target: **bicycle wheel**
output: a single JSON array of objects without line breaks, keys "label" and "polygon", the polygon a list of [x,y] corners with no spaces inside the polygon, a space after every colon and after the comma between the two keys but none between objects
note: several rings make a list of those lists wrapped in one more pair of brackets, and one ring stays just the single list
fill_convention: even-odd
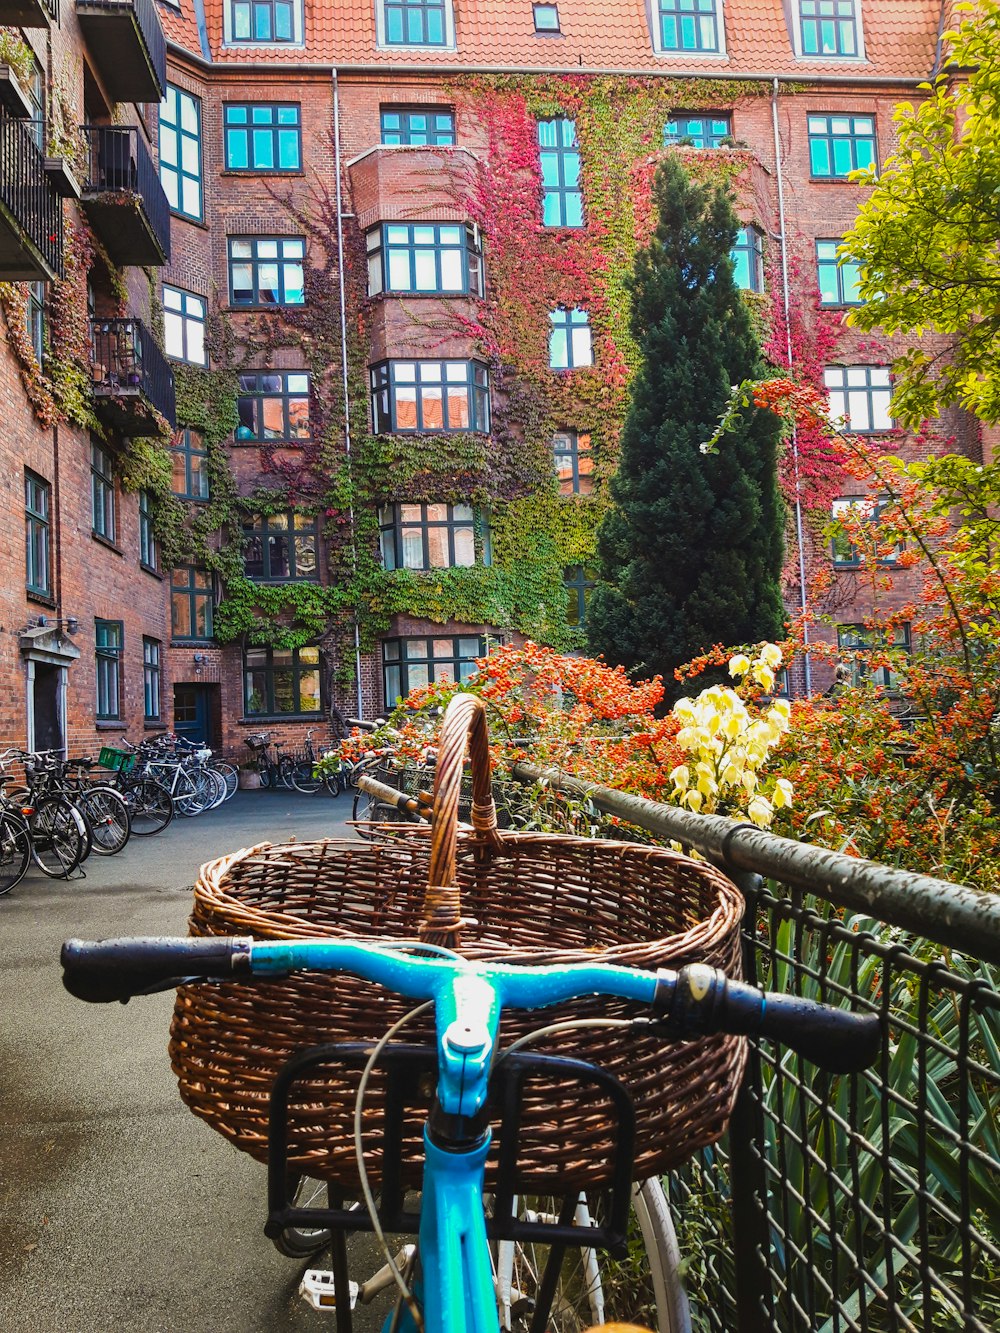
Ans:
[{"label": "bicycle wheel", "polygon": [[313,760],[304,759],[293,763],[290,770],[290,779],[292,787],[297,791],[303,794],[315,794],[323,785],[322,779],[315,776]]},{"label": "bicycle wheel", "polygon": [[262,751],[258,751],[256,758],[257,769],[259,776],[261,789],[268,788],[272,785],[272,768],[268,760],[266,754]]},{"label": "bicycle wheel", "polygon": [[131,821],[131,831],[138,836],[149,836],[163,830],[173,818],[173,805],[169,791],[161,784],[151,779],[144,779],[126,786],[123,793],[129,806]]},{"label": "bicycle wheel", "polygon": [[86,822],[76,808],[61,797],[51,796],[42,799],[35,807],[29,821],[33,858],[43,873],[54,878],[67,878],[84,857],[88,839]]},{"label": "bicycle wheel", "polygon": [[[285,1256],[295,1259],[308,1259],[330,1242],[331,1230],[290,1227],[273,1239],[274,1246]],[[326,1181],[300,1174],[290,1168],[287,1177],[287,1191],[291,1206],[301,1208],[328,1207],[329,1188]]]},{"label": "bicycle wheel", "polygon": [[359,836],[369,841],[374,837],[375,825],[399,820],[399,813],[395,807],[380,800],[372,794],[359,789],[354,796],[351,819]]},{"label": "bicycle wheel", "polygon": [[187,817],[193,817],[204,812],[214,800],[216,789],[204,770],[195,769],[182,771],[178,778],[174,798],[174,803],[178,813]]},{"label": "bicycle wheel", "polygon": [[[652,1179],[634,1187],[632,1211],[630,1215],[627,1259],[615,1260],[605,1252],[586,1248],[566,1247],[545,1328],[556,1333],[579,1333],[595,1324],[622,1322],[638,1324],[659,1333],[690,1333],[690,1321],[679,1273],[679,1253],[667,1203],[659,1180]],[[499,1242],[495,1244],[496,1282],[501,1328],[507,1333],[526,1333],[530,1327],[551,1247],[535,1242]],[[529,1197],[519,1200],[519,1215],[537,1220],[557,1222],[565,1201],[559,1197]],[[576,1202],[576,1225],[593,1225],[600,1221],[608,1202],[604,1193],[583,1196]]]},{"label": "bicycle wheel", "polygon": [[28,826],[23,818],[8,811],[2,811],[0,815],[0,896],[7,894],[18,884],[25,874],[31,859],[31,844]]},{"label": "bicycle wheel", "polygon": [[324,784],[329,795],[334,798],[348,791],[353,785],[352,779],[355,767],[347,761],[342,759],[340,768],[326,775],[324,779]]},{"label": "bicycle wheel", "polygon": [[227,786],[224,776],[213,768],[207,767],[203,771],[214,791],[210,802],[206,809],[216,809],[226,800]]},{"label": "bicycle wheel", "polygon": [[222,776],[226,786],[226,795],[224,799],[228,800],[233,796],[238,788],[238,770],[235,765],[221,760],[213,760],[210,767]]},{"label": "bicycle wheel", "polygon": [[290,790],[293,789],[292,775],[296,762],[291,756],[282,756],[278,762],[277,771],[278,781],[276,785],[280,785]]},{"label": "bicycle wheel", "polygon": [[121,851],[128,842],[131,832],[131,821],[127,803],[118,791],[108,787],[96,786],[79,793],[75,803],[90,827],[93,849],[98,855],[113,855]]}]

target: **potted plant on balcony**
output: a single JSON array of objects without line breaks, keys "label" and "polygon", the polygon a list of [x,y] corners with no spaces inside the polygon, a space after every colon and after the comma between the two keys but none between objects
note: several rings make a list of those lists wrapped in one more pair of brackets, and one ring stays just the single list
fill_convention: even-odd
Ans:
[{"label": "potted plant on balcony", "polygon": [[35,59],[30,49],[24,41],[9,31],[0,31],[0,102],[13,117],[30,120],[34,119],[35,109],[25,89],[29,86],[35,70]]},{"label": "potted plant on balcony", "polygon": [[61,96],[54,92],[51,99],[45,165],[45,170],[56,192],[63,198],[80,199],[82,190],[77,174],[83,150],[83,143],[80,132],[73,119],[71,110],[66,106]]}]

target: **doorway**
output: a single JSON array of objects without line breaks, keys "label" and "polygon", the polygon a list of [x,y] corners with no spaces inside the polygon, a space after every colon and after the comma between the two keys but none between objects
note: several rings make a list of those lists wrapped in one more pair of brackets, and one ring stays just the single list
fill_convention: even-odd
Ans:
[{"label": "doorway", "polygon": [[202,745],[211,745],[211,718],[210,693],[212,686],[205,685],[178,684],[174,685],[174,729],[177,734],[190,742]]},{"label": "doorway", "polygon": [[63,678],[65,668],[42,662],[35,662],[32,683],[33,727],[32,748],[36,750],[52,749],[62,752],[65,746],[64,721],[62,714]]}]

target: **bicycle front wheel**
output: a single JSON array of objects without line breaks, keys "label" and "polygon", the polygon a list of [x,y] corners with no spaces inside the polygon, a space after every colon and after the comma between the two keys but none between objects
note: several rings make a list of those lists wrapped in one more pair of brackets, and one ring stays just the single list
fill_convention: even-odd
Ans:
[{"label": "bicycle front wheel", "polygon": [[[274,1246],[287,1257],[295,1259],[309,1259],[330,1242],[332,1232],[327,1229],[314,1229],[290,1226],[273,1239]],[[287,1177],[287,1195],[293,1208],[326,1208],[329,1204],[329,1187],[326,1181],[300,1174],[290,1168]]]},{"label": "bicycle front wheel", "polygon": [[162,831],[170,822],[173,816],[173,805],[170,793],[163,785],[151,779],[145,779],[127,786],[123,793],[129,806],[132,832],[139,836],[148,836]]},{"label": "bicycle front wheel", "polygon": [[308,759],[293,763],[289,773],[291,784],[295,790],[303,794],[316,794],[323,784],[322,779],[314,775],[314,763]]},{"label": "bicycle front wheel", "polygon": [[[687,1304],[679,1274],[679,1253],[669,1210],[660,1181],[652,1179],[634,1187],[626,1258],[620,1261],[597,1249],[567,1247],[557,1277],[545,1327],[553,1333],[578,1333],[598,1323],[633,1323],[660,1333],[691,1333]],[[539,1301],[546,1297],[541,1288],[551,1247],[535,1242],[497,1242],[495,1248],[497,1296],[501,1327],[507,1333],[528,1333]],[[566,1201],[557,1197],[526,1196],[519,1200],[519,1215],[529,1219],[556,1223]],[[574,1223],[580,1227],[600,1223],[608,1201],[602,1193],[581,1195],[576,1203]]]},{"label": "bicycle front wheel", "polygon": [[31,857],[31,843],[28,827],[23,818],[10,812],[0,812],[0,896],[7,894],[19,883],[26,873]]},{"label": "bicycle front wheel", "polygon": [[225,800],[230,799],[235,793],[238,788],[238,770],[234,765],[222,760],[212,760],[211,768],[222,776],[226,786],[226,793]]},{"label": "bicycle front wheel", "polygon": [[39,802],[29,820],[33,858],[43,873],[54,878],[67,878],[79,864],[88,850],[88,836],[86,823],[78,810],[61,797],[48,797]]},{"label": "bicycle front wheel", "polygon": [[128,842],[131,832],[131,823],[127,803],[116,790],[105,787],[94,787],[79,793],[75,803],[90,827],[93,851],[100,855],[113,855],[121,851]]}]

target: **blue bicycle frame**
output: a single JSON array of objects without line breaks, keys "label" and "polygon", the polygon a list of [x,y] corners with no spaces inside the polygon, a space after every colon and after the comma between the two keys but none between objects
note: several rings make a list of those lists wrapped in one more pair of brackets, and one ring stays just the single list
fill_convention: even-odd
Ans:
[{"label": "blue bicycle frame", "polygon": [[[371,946],[334,942],[252,943],[249,969],[254,976],[273,977],[301,969],[352,972],[411,998],[434,1002],[439,1065],[437,1099],[444,1113],[471,1119],[484,1107],[500,1012],[507,1005],[528,1009],[541,1008],[576,997],[603,994],[651,1004],[657,983],[656,974],[606,965],[534,968],[480,965],[456,959],[410,957]],[[414,1291],[422,1301],[425,1333],[499,1333],[499,1320],[483,1207],[485,1165],[490,1146],[490,1130],[472,1147],[441,1146],[425,1127],[425,1157],[419,1238],[421,1274]],[[415,1333],[418,1326],[405,1308],[397,1328]]]}]

